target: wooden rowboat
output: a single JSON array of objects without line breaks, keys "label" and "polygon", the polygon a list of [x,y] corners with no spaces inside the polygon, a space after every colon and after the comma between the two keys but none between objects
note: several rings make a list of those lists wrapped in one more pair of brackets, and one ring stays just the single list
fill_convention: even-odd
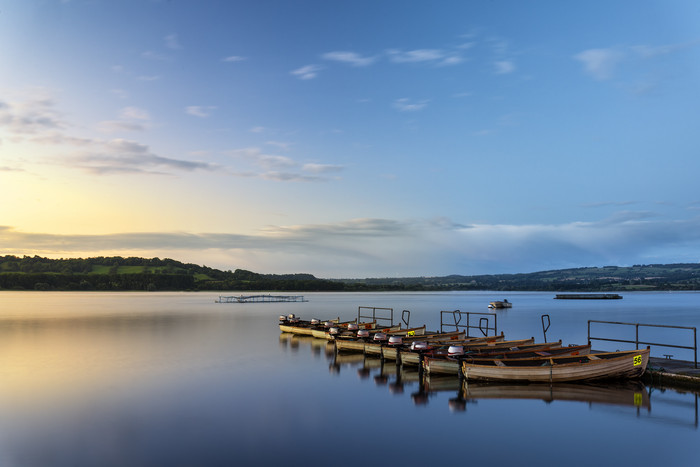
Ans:
[{"label": "wooden rowboat", "polygon": [[[396,354],[398,346],[393,347],[384,342],[376,342],[371,339],[358,338],[352,339],[341,339],[335,339],[337,351],[344,351],[364,352],[370,354],[381,355],[385,358],[396,359]],[[411,342],[417,339],[428,342],[438,342],[442,340],[446,341],[459,339],[465,335],[465,331],[453,331],[455,332],[435,333],[430,333],[419,336],[403,338],[404,342]]]},{"label": "wooden rowboat", "polygon": [[555,343],[541,344],[528,350],[504,351],[494,351],[487,353],[471,355],[462,355],[456,356],[428,354],[424,355],[423,360],[423,367],[427,373],[459,374],[462,361],[473,363],[480,363],[492,361],[493,359],[510,360],[525,360],[542,363],[546,359],[553,357],[586,355],[590,353],[591,348],[590,344],[577,346],[562,347],[560,342]]},{"label": "wooden rowboat", "polygon": [[498,381],[545,382],[564,382],[587,381],[603,379],[629,379],[641,377],[648,364],[650,349],[641,350],[610,352],[568,357],[552,357],[535,361],[521,360],[504,360],[494,359],[487,362],[471,363],[466,361],[462,362],[462,370],[464,377],[468,380]]},{"label": "wooden rowboat", "polygon": [[314,319],[310,320],[302,320],[289,314],[289,317],[284,316],[280,316],[279,327],[281,332],[285,332],[295,334],[308,335],[312,335],[312,331],[325,328],[325,323],[331,323],[335,326],[347,326],[347,324],[356,322],[356,320],[348,321],[341,323],[339,317],[327,320]]}]

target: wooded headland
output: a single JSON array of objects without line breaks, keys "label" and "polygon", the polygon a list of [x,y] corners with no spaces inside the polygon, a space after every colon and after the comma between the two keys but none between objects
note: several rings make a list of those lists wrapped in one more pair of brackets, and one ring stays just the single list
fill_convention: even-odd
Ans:
[{"label": "wooded headland", "polygon": [[606,266],[556,270],[517,274],[423,277],[349,279],[321,279],[309,274],[261,274],[241,269],[225,271],[169,259],[127,257],[106,257],[63,259],[50,259],[37,256],[9,256],[0,256],[0,290],[72,290],[115,291],[197,291],[249,290],[270,291],[438,291],[461,290],[610,292],[611,291],[700,290],[700,263],[634,265],[629,267]]}]

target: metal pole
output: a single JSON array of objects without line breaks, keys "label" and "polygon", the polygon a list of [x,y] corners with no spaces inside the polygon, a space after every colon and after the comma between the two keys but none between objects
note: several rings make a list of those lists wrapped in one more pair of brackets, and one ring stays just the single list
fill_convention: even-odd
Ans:
[{"label": "metal pole", "polygon": [[636,350],[638,350],[639,340],[638,333],[639,335],[639,323],[636,323],[635,327],[636,329],[636,339],[635,337]]},{"label": "metal pole", "polygon": [[587,342],[590,343],[591,339],[590,329],[591,327],[591,320],[588,320],[587,326],[588,328],[588,335]]}]

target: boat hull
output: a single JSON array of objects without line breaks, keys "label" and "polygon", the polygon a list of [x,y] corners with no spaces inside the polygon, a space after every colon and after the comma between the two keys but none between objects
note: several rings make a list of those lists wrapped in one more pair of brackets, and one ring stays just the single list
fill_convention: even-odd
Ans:
[{"label": "boat hull", "polygon": [[649,356],[649,349],[635,351],[615,352],[603,356],[594,354],[577,357],[558,357],[545,360],[551,363],[544,366],[533,364],[520,364],[516,361],[496,362],[491,365],[462,362],[462,370],[464,377],[468,380],[483,381],[540,382],[550,383],[555,382],[566,382],[591,381],[605,379],[629,379],[641,377],[647,367]]}]

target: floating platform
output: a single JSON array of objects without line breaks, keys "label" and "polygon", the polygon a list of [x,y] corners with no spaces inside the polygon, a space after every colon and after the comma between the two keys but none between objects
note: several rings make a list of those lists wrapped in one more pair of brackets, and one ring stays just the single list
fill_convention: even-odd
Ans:
[{"label": "floating platform", "polygon": [[219,303],[261,303],[284,302],[309,302],[301,295],[271,295],[255,295],[225,296],[221,296],[214,302]]},{"label": "floating platform", "polygon": [[557,294],[554,299],[622,299],[623,297],[618,294]]}]

